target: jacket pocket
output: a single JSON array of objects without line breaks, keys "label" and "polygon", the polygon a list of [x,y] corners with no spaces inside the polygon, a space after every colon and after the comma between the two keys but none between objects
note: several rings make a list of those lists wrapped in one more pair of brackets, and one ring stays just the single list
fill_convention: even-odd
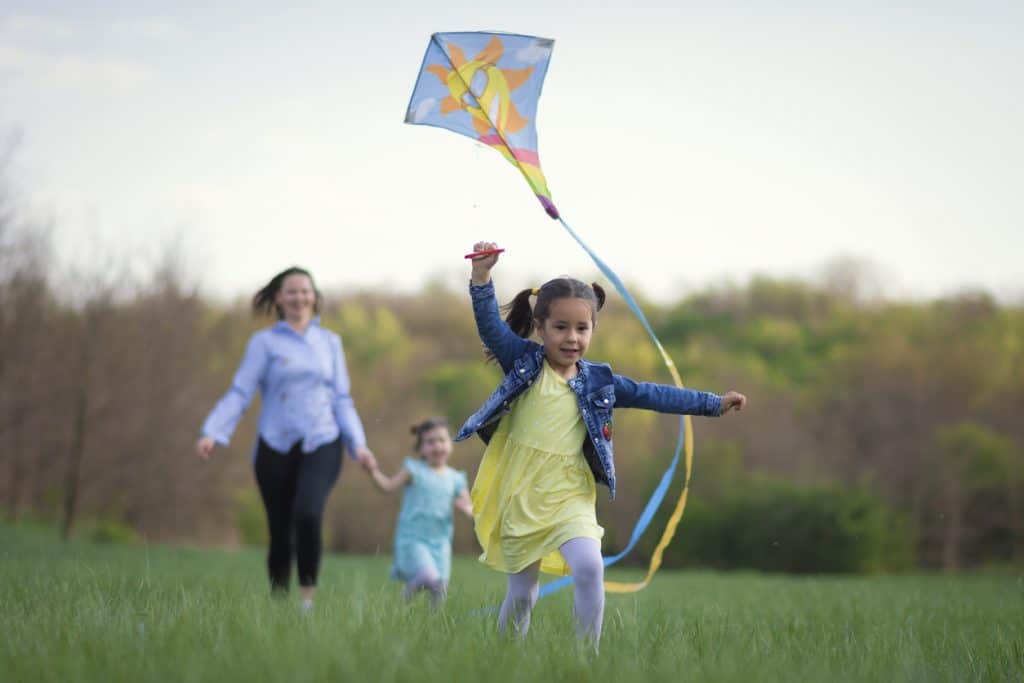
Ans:
[{"label": "jacket pocket", "polygon": [[588,403],[596,410],[610,412],[615,404],[615,391],[612,385],[607,387],[603,387],[597,391],[590,394],[587,398]]}]

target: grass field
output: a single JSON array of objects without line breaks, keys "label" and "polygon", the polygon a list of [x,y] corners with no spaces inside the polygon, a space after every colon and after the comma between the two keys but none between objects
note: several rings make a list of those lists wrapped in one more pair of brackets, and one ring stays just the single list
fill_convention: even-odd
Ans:
[{"label": "grass field", "polygon": [[[191,681],[195,680],[524,681],[531,683],[562,680],[657,681],[1024,681],[1024,579],[1020,576],[913,576],[858,578],[800,578],[739,573],[660,572],[652,587],[634,596],[609,596],[599,657],[576,646],[571,619],[571,590],[540,601],[526,642],[506,642],[480,609],[500,601],[503,578],[480,567],[471,557],[457,559],[448,604],[442,612],[431,612],[422,601],[406,608],[386,576],[388,557],[326,557],[314,611],[302,614],[295,598],[280,602],[268,598],[261,551],[217,552],[150,546],[111,546],[58,542],[50,531],[0,525],[0,681]],[[636,572],[616,571],[614,578],[636,577]]]}]

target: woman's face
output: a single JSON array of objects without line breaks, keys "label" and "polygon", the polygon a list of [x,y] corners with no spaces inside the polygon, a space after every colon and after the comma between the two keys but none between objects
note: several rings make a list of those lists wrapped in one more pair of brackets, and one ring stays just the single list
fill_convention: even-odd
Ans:
[{"label": "woman's face", "polygon": [[447,426],[438,426],[421,434],[420,441],[419,454],[429,466],[438,468],[444,465],[452,450],[452,443]]},{"label": "woman's face", "polygon": [[312,318],[316,296],[310,278],[303,274],[297,273],[289,275],[285,278],[275,298],[275,303],[283,310],[286,319],[294,321],[304,321]]}]

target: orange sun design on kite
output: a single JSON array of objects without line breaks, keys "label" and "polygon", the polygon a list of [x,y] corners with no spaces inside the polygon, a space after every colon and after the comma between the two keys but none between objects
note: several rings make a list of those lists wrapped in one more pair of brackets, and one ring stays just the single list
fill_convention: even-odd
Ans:
[{"label": "orange sun design on kite", "polygon": [[526,83],[533,71],[532,66],[521,69],[500,69],[497,64],[504,54],[504,44],[496,35],[472,60],[467,60],[461,48],[451,43],[447,46],[453,68],[449,70],[437,63],[426,68],[444,83],[451,94],[440,102],[441,113],[446,115],[458,110],[469,112],[475,130],[482,136],[486,136],[493,130],[503,137],[505,132],[516,133],[530,122],[518,112],[511,98],[511,92]]}]

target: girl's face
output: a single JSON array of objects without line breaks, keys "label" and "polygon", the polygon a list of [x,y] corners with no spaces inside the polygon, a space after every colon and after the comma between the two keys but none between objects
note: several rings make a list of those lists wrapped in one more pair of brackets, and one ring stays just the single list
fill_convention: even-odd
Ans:
[{"label": "girl's face", "polygon": [[548,318],[543,322],[536,325],[537,333],[542,341],[547,359],[554,369],[562,374],[571,374],[576,362],[582,358],[589,345],[593,330],[593,312],[592,303],[580,298],[573,297],[557,299],[551,303]]},{"label": "girl's face", "polygon": [[447,426],[437,426],[421,434],[418,453],[430,467],[437,468],[444,466],[452,451],[452,443]]},{"label": "girl's face", "polygon": [[312,318],[316,297],[310,277],[299,273],[295,273],[285,278],[275,298],[275,303],[283,310],[286,319],[294,321],[304,321]]}]

